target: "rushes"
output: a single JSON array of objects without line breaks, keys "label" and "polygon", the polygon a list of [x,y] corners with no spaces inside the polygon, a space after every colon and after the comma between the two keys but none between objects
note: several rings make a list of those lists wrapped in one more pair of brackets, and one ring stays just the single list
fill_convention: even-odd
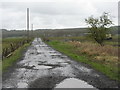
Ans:
[{"label": "rushes", "polygon": [[[13,55],[11,54],[20,47],[23,46],[23,45],[28,43],[26,38],[22,37],[18,38],[7,38],[3,39],[2,44],[3,48],[2,46],[2,60],[5,58],[7,58]],[[33,39],[28,40],[30,41]]]},{"label": "rushes", "polygon": [[76,41],[71,42],[73,41],[67,42],[70,44],[75,47],[73,48],[76,48],[75,51],[76,49],[78,53],[83,54],[88,54],[86,55],[94,57],[94,59],[108,61],[108,60],[111,61],[117,61],[118,59],[118,48],[116,47],[114,47],[110,45],[100,46],[99,44],[90,42],[81,42],[83,43]]},{"label": "rushes", "polygon": [[103,46],[99,46],[98,44],[91,43],[89,42],[85,42],[81,44],[81,48],[83,49],[83,53],[85,49],[86,53],[90,53],[88,54],[92,53],[94,55],[107,55],[118,56],[118,48],[108,45]]}]

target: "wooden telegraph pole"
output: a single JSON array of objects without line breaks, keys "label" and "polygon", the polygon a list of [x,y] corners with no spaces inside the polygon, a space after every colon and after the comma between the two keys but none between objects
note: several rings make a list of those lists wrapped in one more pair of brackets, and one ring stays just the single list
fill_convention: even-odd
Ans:
[{"label": "wooden telegraph pole", "polygon": [[29,42],[29,8],[27,8],[27,38]]}]

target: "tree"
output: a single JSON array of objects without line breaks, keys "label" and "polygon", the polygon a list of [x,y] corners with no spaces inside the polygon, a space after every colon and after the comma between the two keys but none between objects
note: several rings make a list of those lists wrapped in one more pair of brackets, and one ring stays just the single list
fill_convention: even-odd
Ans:
[{"label": "tree", "polygon": [[104,12],[103,15],[102,15],[98,18],[93,18],[93,16],[92,16],[87,19],[85,19],[85,21],[89,26],[89,28],[92,38],[98,43],[102,46],[105,45],[103,43],[106,37],[106,35],[108,32],[109,28],[108,27],[113,24],[109,17],[109,14]]}]

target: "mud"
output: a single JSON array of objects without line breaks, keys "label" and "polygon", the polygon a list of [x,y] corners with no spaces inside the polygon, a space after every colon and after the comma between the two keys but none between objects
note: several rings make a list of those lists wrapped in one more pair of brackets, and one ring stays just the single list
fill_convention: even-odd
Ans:
[{"label": "mud", "polygon": [[[23,59],[17,62],[15,66],[13,66],[12,70],[8,71],[9,73],[9,74],[7,73],[3,74],[3,88],[49,88],[53,89],[57,87],[61,87],[61,89],[65,85],[69,86],[72,83],[75,83],[76,82],[81,84],[77,84],[76,88],[79,87],[85,88],[90,87],[95,89],[106,88],[114,88],[118,87],[118,83],[115,81],[111,80],[107,77],[101,73],[92,69],[92,68],[87,65],[84,64],[70,59],[70,58],[57,51],[53,49],[49,46],[44,43],[40,38],[36,38],[32,43],[32,44],[27,50]],[[63,82],[66,80],[69,81],[70,83]],[[71,80],[72,77],[72,82]],[[75,88],[74,86],[73,88]],[[58,86],[59,85],[61,86]],[[65,87],[67,88],[66,86]]]}]

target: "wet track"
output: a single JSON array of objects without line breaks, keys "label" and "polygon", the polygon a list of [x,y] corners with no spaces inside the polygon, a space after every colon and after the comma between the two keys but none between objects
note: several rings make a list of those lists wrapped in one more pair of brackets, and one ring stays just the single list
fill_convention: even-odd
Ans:
[{"label": "wet track", "polygon": [[8,73],[3,74],[3,88],[53,88],[95,88],[108,88],[113,87],[113,88],[117,87],[117,83],[116,82],[111,80],[102,74],[94,70],[88,66],[84,64],[76,62],[77,61],[72,60],[66,56],[55,50],[50,47],[43,42],[42,41],[40,38],[36,38],[32,43],[32,44],[27,50],[23,59],[17,62],[13,69]]}]

